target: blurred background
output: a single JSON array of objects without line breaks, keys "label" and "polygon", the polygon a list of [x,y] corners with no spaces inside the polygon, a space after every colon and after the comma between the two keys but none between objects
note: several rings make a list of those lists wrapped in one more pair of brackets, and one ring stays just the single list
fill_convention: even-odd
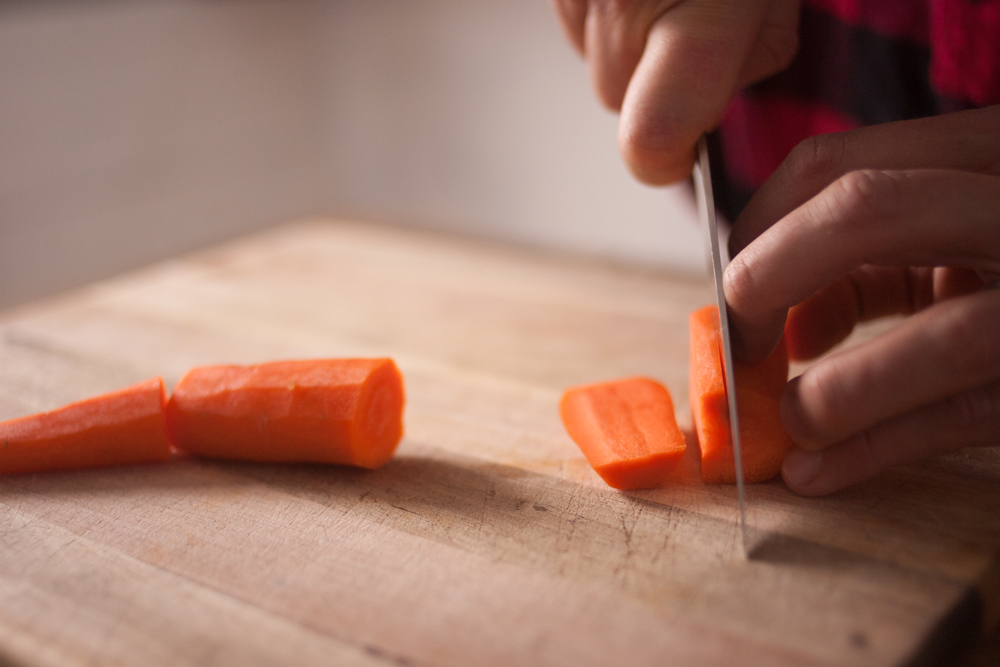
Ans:
[{"label": "blurred background", "polygon": [[430,228],[699,276],[705,274],[704,254],[691,199],[684,188],[653,189],[632,181],[616,151],[617,117],[601,108],[590,90],[585,67],[565,41],[550,4],[544,0],[0,0],[0,308],[16,304],[291,218],[324,214]]}]

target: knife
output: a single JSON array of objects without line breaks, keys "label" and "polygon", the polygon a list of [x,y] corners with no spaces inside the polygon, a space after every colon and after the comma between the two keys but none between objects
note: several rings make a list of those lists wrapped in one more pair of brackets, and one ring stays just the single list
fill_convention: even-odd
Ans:
[{"label": "knife", "polygon": [[723,377],[729,412],[730,433],[735,467],[739,510],[739,524],[744,554],[749,556],[749,539],[746,515],[746,495],[740,443],[740,435],[734,377],[731,340],[723,284],[723,268],[720,249],[717,218],[711,179],[711,175],[706,137],[702,135],[698,142],[697,149],[698,155],[693,170],[693,177],[699,216],[703,228],[707,231],[711,251],[713,275],[719,314],[722,347]]}]

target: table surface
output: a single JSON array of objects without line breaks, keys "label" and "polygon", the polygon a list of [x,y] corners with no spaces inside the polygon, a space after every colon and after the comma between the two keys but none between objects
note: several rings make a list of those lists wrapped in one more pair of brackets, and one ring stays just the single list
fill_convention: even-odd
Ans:
[{"label": "table surface", "polygon": [[[327,665],[607,665],[611,664],[870,665],[928,664],[953,658],[1000,617],[1000,451],[987,447],[888,472],[868,484],[822,499],[799,499],[776,480],[751,487],[751,518],[762,544],[748,560],[740,546],[734,488],[700,483],[695,443],[674,478],[658,489],[622,494],[603,485],[560,426],[556,402],[571,385],[640,374],[660,379],[673,391],[681,427],[691,432],[687,390],[687,314],[712,299],[709,285],[655,273],[391,227],[310,219],[0,314],[0,419],[30,414],[161,374],[170,388],[191,365],[316,357],[393,356],[407,379],[406,435],[394,460],[377,472],[318,465],[268,465],[179,458],[167,464],[7,477],[0,481],[0,665]],[[988,665],[997,655],[996,640],[967,661]]]}]

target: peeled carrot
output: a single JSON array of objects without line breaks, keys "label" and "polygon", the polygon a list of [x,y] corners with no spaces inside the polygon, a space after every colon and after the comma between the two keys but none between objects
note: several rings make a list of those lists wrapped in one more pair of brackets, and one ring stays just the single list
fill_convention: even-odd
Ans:
[{"label": "peeled carrot", "polygon": [[190,453],[219,458],[274,462],[323,462],[377,468],[390,460],[402,436],[404,395],[402,378],[392,359],[328,359],[276,362],[253,366],[219,366],[194,368],[179,383],[167,405],[167,429],[176,447]]},{"label": "peeled carrot", "polygon": [[[702,480],[708,483],[735,483],[735,467],[730,435],[730,423],[723,374],[720,327],[717,306],[707,306],[690,314],[690,357],[689,392],[695,427],[701,451]],[[734,370],[745,482],[765,481],[780,471],[785,454],[793,445],[780,423],[779,400],[788,376],[788,358],[783,338],[775,351],[759,365],[736,364]]]},{"label": "peeled carrot", "polygon": [[118,391],[70,404],[56,410],[0,423],[0,473],[22,473],[167,461],[171,453],[165,430],[164,406],[166,401],[162,378],[155,378]]},{"label": "peeled carrot", "polygon": [[560,403],[561,418],[568,433],[584,454],[590,464],[606,483],[617,489],[649,488],[662,482],[670,470],[681,459],[686,447],[685,439],[676,423],[672,398],[664,386],[650,379],[639,377],[572,388],[565,392]]}]

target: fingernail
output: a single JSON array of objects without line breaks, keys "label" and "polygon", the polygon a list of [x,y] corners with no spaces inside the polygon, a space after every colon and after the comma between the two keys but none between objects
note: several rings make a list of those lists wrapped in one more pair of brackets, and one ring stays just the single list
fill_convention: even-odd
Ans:
[{"label": "fingernail", "polygon": [[799,446],[808,446],[810,438],[801,410],[798,394],[798,390],[801,376],[797,376],[788,382],[782,394],[779,405],[780,418],[782,424],[792,441]]},{"label": "fingernail", "polygon": [[800,449],[794,449],[787,454],[782,467],[782,473],[787,482],[796,487],[806,486],[818,477],[822,467],[823,457],[822,453],[808,451]]}]

